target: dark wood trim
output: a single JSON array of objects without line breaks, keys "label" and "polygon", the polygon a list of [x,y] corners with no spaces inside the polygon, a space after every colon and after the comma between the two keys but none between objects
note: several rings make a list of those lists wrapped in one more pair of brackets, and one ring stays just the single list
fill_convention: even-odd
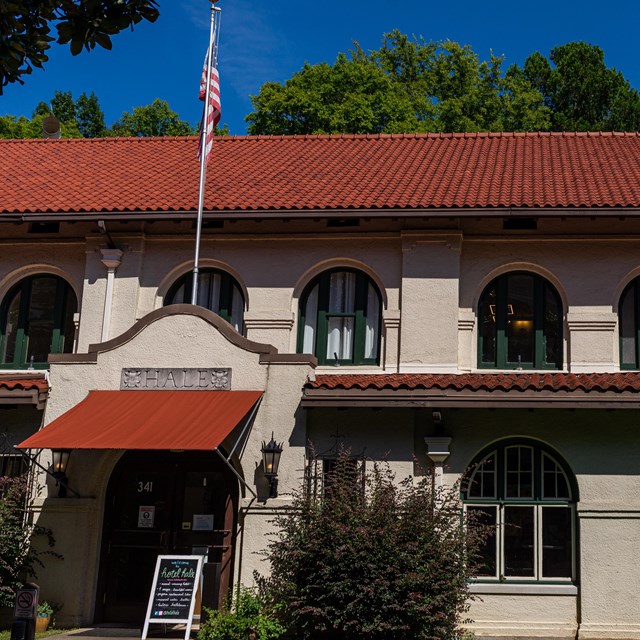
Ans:
[{"label": "dark wood trim", "polygon": [[297,364],[310,366],[314,368],[318,365],[318,360],[314,355],[308,354],[285,354],[275,353],[273,354],[265,354],[260,356],[259,363],[262,364]]},{"label": "dark wood trim", "polygon": [[437,390],[387,390],[305,389],[301,401],[302,408],[326,407],[417,408],[466,408],[470,409],[483,408],[501,409],[518,408],[534,408],[557,409],[567,408],[612,409],[640,409],[640,394],[628,392],[622,393],[582,392],[578,391],[566,392],[536,392],[518,391],[510,392],[466,391],[462,392]]}]

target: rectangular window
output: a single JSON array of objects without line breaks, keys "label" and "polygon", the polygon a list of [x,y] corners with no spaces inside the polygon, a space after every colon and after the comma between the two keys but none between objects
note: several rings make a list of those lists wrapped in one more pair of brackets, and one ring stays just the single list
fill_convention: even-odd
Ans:
[{"label": "rectangular window", "polygon": [[467,505],[467,512],[471,517],[471,526],[475,526],[484,528],[487,535],[479,551],[479,564],[477,577],[497,577],[497,551],[498,549],[497,506],[471,505]]},{"label": "rectangular window", "polygon": [[534,551],[535,529],[535,508],[531,506],[504,506],[504,577],[520,577],[535,578],[535,556]]},{"label": "rectangular window", "polygon": [[0,477],[18,477],[25,474],[28,470],[28,465],[25,458],[21,455],[7,454],[0,454]]},{"label": "rectangular window", "polygon": [[546,506],[542,508],[542,571],[543,577],[554,578],[572,578],[572,555],[571,536],[566,533],[571,531],[571,509],[567,507]]}]

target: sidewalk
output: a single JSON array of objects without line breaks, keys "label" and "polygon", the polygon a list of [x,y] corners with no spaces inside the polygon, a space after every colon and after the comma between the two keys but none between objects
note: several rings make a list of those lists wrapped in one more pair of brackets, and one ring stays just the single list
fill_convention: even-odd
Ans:
[{"label": "sidewalk", "polygon": [[[125,640],[140,640],[142,632],[142,628],[130,627],[120,627],[100,626],[76,629],[68,632],[51,636],[51,640],[81,640],[84,638],[92,640],[110,640],[114,639]],[[168,625],[152,624],[149,629],[147,638],[156,638],[160,639],[165,638],[173,640],[184,639],[186,629],[186,625]],[[193,624],[191,631],[191,638],[194,639],[198,633],[199,624]]]}]

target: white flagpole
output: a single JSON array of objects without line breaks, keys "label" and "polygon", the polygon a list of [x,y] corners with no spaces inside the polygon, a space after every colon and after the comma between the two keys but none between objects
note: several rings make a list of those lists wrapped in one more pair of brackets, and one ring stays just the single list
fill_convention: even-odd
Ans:
[{"label": "white flagpole", "polygon": [[199,261],[204,197],[206,178],[206,154],[205,150],[206,136],[206,128],[209,116],[210,106],[211,71],[214,63],[215,33],[215,13],[221,10],[214,5],[217,0],[211,0],[211,12],[209,45],[207,61],[207,71],[203,119],[200,132],[201,138],[200,169],[196,241],[194,257],[193,279],[191,304],[197,304],[198,290]]}]

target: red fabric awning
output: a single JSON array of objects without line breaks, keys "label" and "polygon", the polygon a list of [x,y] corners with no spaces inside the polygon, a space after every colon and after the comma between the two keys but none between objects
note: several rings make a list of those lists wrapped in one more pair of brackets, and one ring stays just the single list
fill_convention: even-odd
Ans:
[{"label": "red fabric awning", "polygon": [[73,449],[164,450],[214,450],[246,416],[262,395],[262,391],[90,391],[87,398],[17,446],[22,449],[64,448]]}]

